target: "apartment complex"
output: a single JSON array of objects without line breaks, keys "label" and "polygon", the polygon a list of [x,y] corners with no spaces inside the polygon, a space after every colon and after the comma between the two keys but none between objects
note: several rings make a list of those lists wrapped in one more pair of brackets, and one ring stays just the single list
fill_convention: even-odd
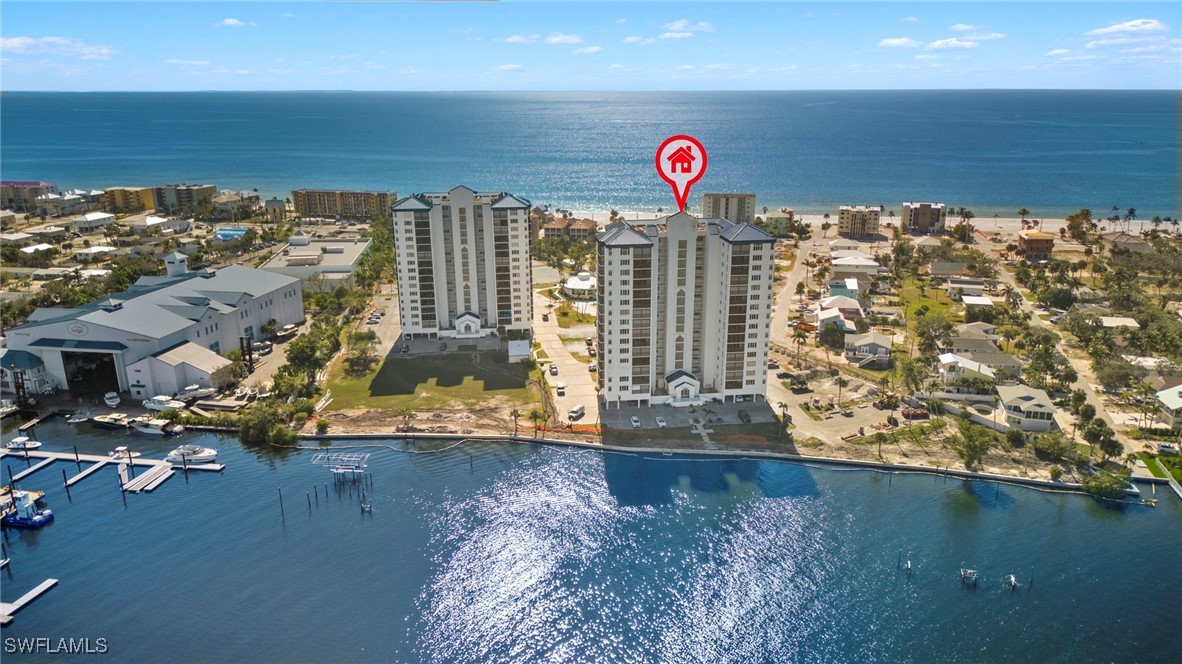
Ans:
[{"label": "apartment complex", "polygon": [[0,186],[0,207],[15,211],[32,214],[37,212],[39,208],[38,198],[51,194],[58,194],[58,185],[34,181],[1,181]]},{"label": "apartment complex", "polygon": [[108,212],[129,212],[152,211],[156,210],[155,199],[155,189],[147,187],[113,187],[105,190],[105,206]]},{"label": "apartment complex", "polygon": [[902,232],[908,232],[926,234],[939,234],[945,230],[948,211],[944,203],[926,203],[902,202],[901,226]]},{"label": "apartment complex", "polygon": [[155,208],[173,214],[180,214],[186,212],[192,212],[203,201],[212,199],[217,193],[216,185],[210,184],[199,185],[173,184],[154,188]]},{"label": "apartment complex", "polygon": [[1054,245],[1055,235],[1036,229],[1027,229],[1019,232],[1018,245],[1024,256],[1028,260],[1046,260],[1050,258]]},{"label": "apartment complex", "polygon": [[292,192],[292,200],[298,217],[346,218],[365,218],[370,219],[386,216],[397,197],[395,192],[335,190],[301,189]]},{"label": "apartment complex", "polygon": [[877,206],[839,206],[838,234],[849,237],[865,237],[879,234],[881,208]]},{"label": "apartment complex", "polygon": [[477,337],[495,333],[498,327],[528,333],[532,323],[532,279],[530,265],[530,202],[505,192],[477,192],[459,185],[448,192],[415,194],[396,201],[391,208],[398,275],[399,305],[402,328],[407,337],[450,338]]},{"label": "apartment complex", "polygon": [[769,327],[773,300],[774,238],[751,224],[738,224],[722,218],[697,218],[683,212],[671,216],[637,223],[615,222],[597,235],[598,375],[601,402],[604,408],[666,404],[678,406],[700,405],[714,398],[729,401],[763,398],[765,393]]},{"label": "apartment complex", "polygon": [[705,193],[703,197],[703,218],[723,218],[736,223],[754,223],[756,204],[756,196],[752,193],[729,194],[721,193]]}]

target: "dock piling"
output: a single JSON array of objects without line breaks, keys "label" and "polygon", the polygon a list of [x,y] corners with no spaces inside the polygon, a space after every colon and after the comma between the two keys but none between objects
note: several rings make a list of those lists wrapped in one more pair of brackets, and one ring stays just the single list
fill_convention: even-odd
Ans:
[{"label": "dock piling", "polygon": [[306,492],[306,496],[308,509],[309,514],[311,514],[312,508],[312,504],[310,494],[310,492]]},{"label": "dock piling", "polygon": [[72,502],[72,498],[69,486],[68,476],[64,468],[62,469],[63,483],[66,490],[69,502]]},{"label": "dock piling", "polygon": [[279,499],[281,510],[281,519],[285,520],[285,515],[282,496],[282,491],[280,487],[278,490],[279,495]]},{"label": "dock piling", "polygon": [[319,492],[318,488],[314,485],[313,488],[313,492],[315,493],[316,501],[316,505],[318,509],[320,505],[319,498]]},{"label": "dock piling", "polygon": [[76,445],[73,446],[73,447],[76,464],[80,465],[80,458],[78,450]]}]

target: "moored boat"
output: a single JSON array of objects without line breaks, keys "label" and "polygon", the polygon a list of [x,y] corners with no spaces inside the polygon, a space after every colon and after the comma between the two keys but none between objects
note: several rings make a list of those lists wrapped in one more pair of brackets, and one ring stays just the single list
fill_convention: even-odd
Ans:
[{"label": "moored boat", "polygon": [[6,488],[4,492],[11,506],[7,508],[0,521],[3,526],[10,527],[35,529],[43,526],[54,520],[53,512],[45,507],[41,499],[45,493],[38,491],[25,491]]},{"label": "moored boat", "polygon": [[91,418],[91,424],[97,428],[108,429],[125,429],[129,427],[130,423],[130,419],[126,414],[120,413],[112,413],[108,415],[101,415]]},{"label": "moored boat", "polygon": [[84,423],[92,419],[93,415],[87,410],[76,411],[67,418],[66,423],[73,424]]},{"label": "moored boat", "polygon": [[179,400],[186,400],[210,397],[216,394],[217,390],[211,387],[202,387],[196,384],[192,384],[185,387],[176,397]]},{"label": "moored boat", "polygon": [[294,335],[298,330],[297,326],[293,324],[287,324],[283,326],[275,333],[278,338],[283,339]]},{"label": "moored boat", "polygon": [[184,409],[187,405],[182,401],[174,399],[165,395],[157,395],[143,401],[142,405],[149,410],[155,411],[178,410]]},{"label": "moored boat", "polygon": [[33,440],[25,436],[14,437],[7,445],[6,448],[13,450],[31,450],[40,448],[42,444],[41,442]]},{"label": "moored boat", "polygon": [[176,435],[184,431],[183,425],[173,423],[167,420],[161,419],[153,419],[146,416],[134,419],[131,423],[131,428],[140,433],[151,435],[165,435],[167,436]]},{"label": "moored boat", "polygon": [[969,585],[976,585],[978,578],[978,574],[977,570],[961,568],[960,573],[962,583]]},{"label": "moored boat", "polygon": [[117,392],[109,392],[104,395],[104,402],[107,406],[111,408],[115,408],[120,404],[121,398]]},{"label": "moored boat", "polygon": [[120,446],[107,453],[111,458],[117,460],[123,460],[136,458],[141,456],[140,452],[130,450],[125,446]]},{"label": "moored boat", "polygon": [[216,460],[217,452],[215,449],[196,445],[182,445],[169,453],[165,458],[168,461],[174,463],[210,463]]},{"label": "moored boat", "polygon": [[269,398],[272,394],[273,384],[268,382],[269,383],[265,383],[259,388],[257,397],[261,399]]},{"label": "moored boat", "polygon": [[1,418],[18,411],[19,407],[13,400],[5,399],[0,402],[0,418]]}]

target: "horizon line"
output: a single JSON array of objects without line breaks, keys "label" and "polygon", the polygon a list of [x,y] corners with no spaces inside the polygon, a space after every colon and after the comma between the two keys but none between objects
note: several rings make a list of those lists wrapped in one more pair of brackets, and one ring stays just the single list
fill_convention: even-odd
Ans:
[{"label": "horizon line", "polygon": [[58,90],[50,89],[0,90],[0,94],[151,94],[200,93],[496,93],[549,93],[553,94],[574,93],[700,93],[715,92],[719,93],[766,92],[952,92],[995,91],[1132,92],[1167,92],[1180,93],[1182,89],[1168,88],[1080,88],[1016,87],[1012,88],[992,87],[966,88],[761,88],[681,89],[677,90],[655,89],[572,89],[568,90],[538,89],[499,90],[483,89],[444,90],[438,89],[282,89],[207,89],[163,90]]}]

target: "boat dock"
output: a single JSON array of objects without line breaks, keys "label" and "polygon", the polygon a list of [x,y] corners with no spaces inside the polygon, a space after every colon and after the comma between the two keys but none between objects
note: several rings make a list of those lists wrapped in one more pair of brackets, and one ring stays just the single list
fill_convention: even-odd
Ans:
[{"label": "boat dock", "polygon": [[48,578],[36,587],[23,595],[12,603],[0,602],[0,625],[6,625],[11,622],[15,613],[57,584],[59,579]]},{"label": "boat dock", "polygon": [[[19,481],[50,465],[55,461],[65,461],[79,463],[88,463],[92,465],[73,476],[65,479],[65,487],[69,487],[94,473],[109,463],[118,463],[120,482],[123,490],[138,493],[144,491],[152,491],[173,475],[175,470],[188,470],[221,472],[225,469],[224,465],[216,463],[196,464],[175,464],[166,460],[137,457],[117,460],[105,455],[78,454],[66,452],[53,452],[38,450],[15,450],[0,449],[0,458],[11,457],[22,459],[44,459],[39,463],[12,476],[12,482]],[[147,471],[137,477],[127,478],[129,466],[149,467]]]}]

